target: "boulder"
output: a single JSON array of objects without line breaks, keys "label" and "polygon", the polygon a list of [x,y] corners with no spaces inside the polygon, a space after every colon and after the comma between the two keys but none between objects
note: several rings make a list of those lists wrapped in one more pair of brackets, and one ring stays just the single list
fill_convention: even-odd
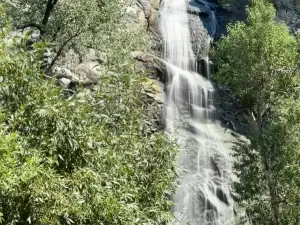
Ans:
[{"label": "boulder", "polygon": [[64,78],[69,79],[74,83],[78,82],[78,77],[72,72],[71,71],[71,70],[67,68],[61,67],[56,66],[56,67],[53,68],[53,73],[55,78],[56,77],[58,79]]},{"label": "boulder", "polygon": [[61,77],[63,78],[61,78],[58,80],[61,85],[66,88],[68,88],[71,83],[71,80],[67,78]]},{"label": "boulder", "polygon": [[102,71],[102,69],[100,65],[96,62],[86,62],[80,64],[75,68],[74,72],[78,78],[78,82],[81,84],[85,85],[96,84],[99,82]]},{"label": "boulder", "polygon": [[101,67],[98,63],[94,62],[84,62],[86,63],[81,63],[75,67],[74,72],[69,69],[64,67],[55,67],[53,70],[54,75],[56,78],[61,80],[63,78],[67,79],[71,81],[71,83],[77,84],[88,85],[95,84],[99,83],[100,77],[103,71]]},{"label": "boulder", "polygon": [[79,54],[73,49],[70,49],[64,53],[61,58],[57,63],[57,64],[62,66],[70,70],[73,70],[75,66],[79,64],[81,60],[80,58],[81,58]]},{"label": "boulder", "polygon": [[80,84],[90,88],[99,83],[100,77],[103,72],[105,67],[101,64],[107,63],[107,55],[104,53],[94,49],[90,48],[85,51],[80,53],[74,49],[70,49],[64,53],[60,59],[57,62],[55,66],[52,71],[54,76],[59,79],[60,83],[63,83],[66,87],[70,85],[66,79],[70,80],[70,83],[75,84]]},{"label": "boulder", "polygon": [[47,68],[51,63],[53,59],[55,54],[49,49],[48,48],[44,50],[46,51],[42,54],[42,68]]},{"label": "boulder", "polygon": [[147,61],[145,53],[141,51],[134,51],[130,53],[131,57],[136,60],[145,62]]},{"label": "boulder", "polygon": [[27,27],[23,29],[23,33],[22,31],[24,37],[27,36],[28,36],[28,39],[27,44],[30,45],[31,45],[41,40],[41,33],[39,29],[32,27]]},{"label": "boulder", "polygon": [[19,29],[10,33],[5,39],[4,42],[9,46],[13,47],[13,46],[21,44],[25,39],[26,43],[26,46],[30,48],[31,48],[33,44],[41,40],[41,32],[37,28],[31,27],[27,27],[23,29]]}]

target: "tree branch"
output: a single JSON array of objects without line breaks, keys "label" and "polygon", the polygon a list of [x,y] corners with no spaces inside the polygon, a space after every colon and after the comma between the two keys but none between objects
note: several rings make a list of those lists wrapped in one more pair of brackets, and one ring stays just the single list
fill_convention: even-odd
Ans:
[{"label": "tree branch", "polygon": [[45,27],[46,27],[47,24],[49,20],[49,18],[54,8],[58,1],[59,0],[48,0],[46,8],[43,19],[42,20],[42,26]]},{"label": "tree branch", "polygon": [[79,28],[78,30],[75,34],[70,36],[60,47],[55,56],[51,62],[51,63],[47,68],[45,72],[48,73],[50,72],[55,63],[58,59],[62,52],[65,47],[71,40],[80,35],[81,31]]}]

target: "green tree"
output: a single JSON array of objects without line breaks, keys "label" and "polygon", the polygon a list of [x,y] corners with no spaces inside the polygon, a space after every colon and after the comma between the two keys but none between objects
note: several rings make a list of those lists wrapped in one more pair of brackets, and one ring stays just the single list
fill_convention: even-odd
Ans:
[{"label": "green tree", "polygon": [[[299,177],[298,170],[287,168],[295,168],[300,166],[300,147],[296,133],[290,131],[298,132],[298,126],[295,122],[299,115],[294,109],[298,107],[296,88],[299,84],[299,69],[298,65],[299,53],[299,45],[295,37],[290,34],[288,28],[283,24],[278,23],[275,17],[275,10],[271,3],[265,0],[251,0],[251,7],[247,8],[248,19],[247,23],[239,22],[228,27],[228,35],[222,38],[213,54],[219,70],[215,77],[221,85],[229,86],[240,100],[246,114],[249,126],[249,137],[251,144],[239,144],[235,151],[236,162],[235,169],[240,180],[235,186],[241,204],[245,206],[249,217],[254,224],[268,224],[272,225],[289,224],[299,224],[299,218],[297,214],[299,200],[294,193],[299,193],[299,184],[290,177]],[[293,114],[283,113],[288,107]],[[291,172],[287,176],[286,171]]]}]

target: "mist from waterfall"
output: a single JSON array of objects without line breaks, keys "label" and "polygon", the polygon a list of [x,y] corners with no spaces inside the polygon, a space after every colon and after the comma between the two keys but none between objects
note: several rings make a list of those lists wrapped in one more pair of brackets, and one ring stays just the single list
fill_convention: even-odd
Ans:
[{"label": "mist from waterfall", "polygon": [[[208,58],[204,60],[204,76],[197,73],[197,61],[192,49],[190,37],[189,24],[187,9],[188,0],[163,0],[160,12],[161,15],[160,22],[161,31],[164,39],[164,57],[167,63],[167,72],[168,76],[164,100],[165,106],[166,131],[177,140],[179,145],[182,149],[178,156],[178,165],[180,172],[180,180],[175,195],[173,196],[174,204],[174,211],[175,219],[171,225],[181,225],[185,224],[194,225],[232,225],[234,220],[234,214],[233,201],[231,197],[230,190],[231,159],[230,156],[230,135],[224,132],[224,129],[213,120],[212,116],[214,112],[213,101],[214,88],[209,80],[210,74],[209,62]],[[215,21],[215,15],[213,17]]]}]

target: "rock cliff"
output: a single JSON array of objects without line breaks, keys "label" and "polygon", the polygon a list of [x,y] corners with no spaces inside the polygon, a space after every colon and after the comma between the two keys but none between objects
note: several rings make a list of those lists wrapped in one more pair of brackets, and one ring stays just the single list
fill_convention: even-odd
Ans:
[{"label": "rock cliff", "polygon": [[300,27],[300,1],[296,0],[274,0],[274,2],[277,12],[278,19],[283,20],[290,28],[292,32],[297,32]]}]

